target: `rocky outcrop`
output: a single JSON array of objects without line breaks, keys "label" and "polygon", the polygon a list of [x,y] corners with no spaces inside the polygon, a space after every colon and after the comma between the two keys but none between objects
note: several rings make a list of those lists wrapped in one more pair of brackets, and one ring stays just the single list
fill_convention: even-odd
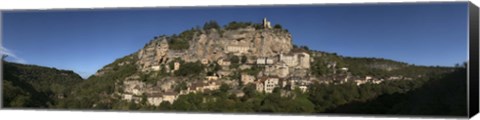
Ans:
[{"label": "rocky outcrop", "polygon": [[137,64],[138,64],[142,71],[144,71],[149,69],[158,70],[160,69],[160,64],[165,63],[167,62],[168,58],[167,56],[169,48],[167,40],[165,37],[161,37],[163,38],[158,38],[153,40],[149,43],[142,49],[138,52],[138,60]]},{"label": "rocky outcrop", "polygon": [[208,63],[215,62],[229,54],[238,55],[236,56],[244,55],[250,57],[271,57],[283,53],[289,53],[292,48],[292,42],[290,33],[280,29],[256,29],[252,27],[247,27],[245,28],[241,28],[234,30],[220,30],[212,29],[208,31],[198,30],[189,42],[189,48],[185,50],[173,50],[169,49],[168,41],[166,37],[159,37],[151,41],[145,47],[138,51],[138,60],[137,64],[142,71],[155,70],[159,70],[163,68],[159,65],[169,62],[177,57],[188,62],[202,61],[204,63]]},{"label": "rocky outcrop", "polygon": [[[225,84],[231,86],[239,86],[238,78],[234,77],[235,73],[252,69],[253,64],[259,64],[258,61],[264,61],[263,67],[268,68],[262,73],[258,72],[248,78],[244,83],[251,83],[260,75],[276,76],[280,78],[286,78],[292,73],[298,69],[309,69],[309,55],[305,53],[293,52],[292,38],[290,33],[283,29],[267,27],[263,28],[254,27],[253,25],[232,29],[217,29],[213,28],[208,30],[194,29],[188,30],[178,35],[156,37],[148,43],[141,49],[134,53],[124,58],[119,59],[107,66],[97,72],[97,76],[110,72],[116,72],[118,68],[126,66],[136,68],[135,73],[123,78],[118,78],[117,85],[123,89],[118,91],[124,100],[139,102],[145,96],[149,104],[158,105],[163,101],[167,101],[171,103],[180,95],[189,93],[193,90],[195,92],[206,90],[218,90],[221,84]],[[184,78],[180,76],[175,76],[175,70],[179,70],[185,63],[199,61],[203,64],[216,63],[222,68],[215,71],[214,76],[207,76],[206,83],[203,78]],[[284,54],[294,54],[295,59],[282,61],[277,60],[279,56]],[[211,77],[221,78],[223,77],[222,81],[212,82]],[[206,85],[193,84],[195,81],[203,81]],[[238,56],[237,62],[233,62],[233,56]],[[295,63],[288,67],[284,62]],[[240,57],[243,61],[240,65]],[[185,87],[189,88],[185,93]],[[233,65],[238,67],[231,67]]]},{"label": "rocky outcrop", "polygon": [[276,29],[260,29],[258,30],[252,27],[248,27],[235,30],[229,30],[222,33],[215,30],[209,32],[208,34],[204,33],[200,34],[196,39],[192,40],[190,50],[192,57],[201,59],[216,60],[221,57],[227,54],[231,53],[235,55],[242,55],[260,57],[267,57],[276,55],[282,53],[288,53],[292,49],[291,36],[288,32],[282,30]]}]

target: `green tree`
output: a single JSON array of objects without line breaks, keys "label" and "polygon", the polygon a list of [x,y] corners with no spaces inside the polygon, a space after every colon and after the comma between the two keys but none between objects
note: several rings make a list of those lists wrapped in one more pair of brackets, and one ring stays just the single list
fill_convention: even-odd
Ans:
[{"label": "green tree", "polygon": [[241,58],[241,64],[245,64],[247,62],[248,58],[244,55],[242,55]]},{"label": "green tree", "polygon": [[205,23],[203,27],[204,30],[208,30],[213,29],[220,30],[220,25],[218,25],[218,23],[216,21],[212,20],[210,21]]},{"label": "green tree", "polygon": [[225,93],[226,92],[229,90],[230,90],[230,86],[226,84],[222,84],[219,89],[220,89],[220,91]]},{"label": "green tree", "polygon": [[175,75],[178,76],[185,76],[183,77],[192,76],[197,76],[203,73],[204,71],[204,65],[202,64],[198,61],[196,62],[189,62],[184,64],[180,66],[179,70],[175,72]]},{"label": "green tree", "polygon": [[171,109],[171,105],[170,102],[163,102],[159,105],[158,109],[161,110],[170,110]]},{"label": "green tree", "polygon": [[279,24],[275,24],[273,28],[276,29],[282,29],[282,26]]}]

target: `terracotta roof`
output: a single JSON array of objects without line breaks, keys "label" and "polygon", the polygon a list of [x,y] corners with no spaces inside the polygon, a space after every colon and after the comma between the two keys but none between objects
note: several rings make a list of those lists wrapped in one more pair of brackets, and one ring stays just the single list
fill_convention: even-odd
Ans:
[{"label": "terracotta roof", "polygon": [[269,77],[263,76],[261,78],[260,76],[257,80],[257,81],[262,82],[266,81],[268,78]]},{"label": "terracotta roof", "polygon": [[147,95],[146,93],[147,97],[161,97],[164,95],[161,93],[147,93]]},{"label": "terracotta roof", "polygon": [[280,78],[276,75],[273,75],[268,78]]},{"label": "terracotta roof", "polygon": [[221,85],[222,84],[221,81],[213,81],[213,83],[215,83],[217,85]]},{"label": "terracotta roof", "polygon": [[192,90],[194,90],[198,87],[202,87],[206,85],[202,82],[197,82],[195,83],[190,86],[191,91]]},{"label": "terracotta roof", "polygon": [[168,91],[163,94],[165,95],[177,95],[177,93],[172,91]]}]

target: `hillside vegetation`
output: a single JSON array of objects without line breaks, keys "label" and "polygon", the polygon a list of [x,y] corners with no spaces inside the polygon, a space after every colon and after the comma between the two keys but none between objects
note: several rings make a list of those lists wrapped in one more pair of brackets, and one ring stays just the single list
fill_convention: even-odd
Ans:
[{"label": "hillside vegetation", "polygon": [[72,86],[74,86],[82,82],[83,80],[80,76],[72,71],[62,70],[33,65],[26,65],[4,61],[3,62],[3,91],[3,95],[4,99],[3,106],[6,107],[52,107],[59,101],[66,97],[70,94]]}]

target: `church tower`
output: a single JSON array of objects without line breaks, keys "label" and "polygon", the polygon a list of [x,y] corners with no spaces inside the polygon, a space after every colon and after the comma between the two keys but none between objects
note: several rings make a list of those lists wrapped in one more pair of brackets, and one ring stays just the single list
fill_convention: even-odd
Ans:
[{"label": "church tower", "polygon": [[268,21],[266,17],[263,19],[263,27],[267,29],[270,29],[271,28],[270,21]]}]

